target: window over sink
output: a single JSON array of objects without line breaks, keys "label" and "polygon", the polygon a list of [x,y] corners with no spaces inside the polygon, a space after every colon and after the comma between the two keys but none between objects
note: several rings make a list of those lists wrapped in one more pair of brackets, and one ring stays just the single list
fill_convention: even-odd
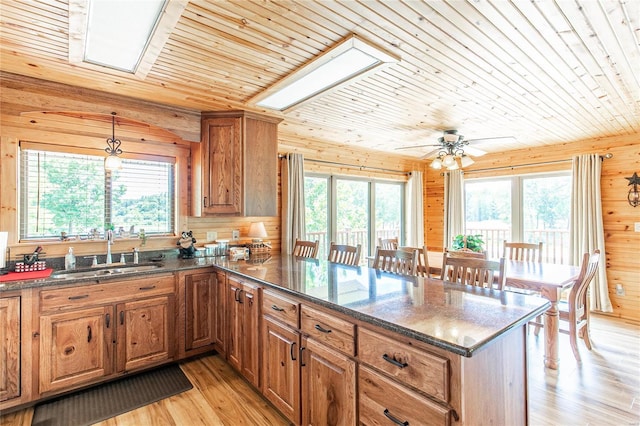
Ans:
[{"label": "window over sink", "polygon": [[133,232],[137,235],[143,228],[146,235],[170,235],[174,233],[175,213],[175,158],[165,157],[123,159],[122,170],[104,171],[104,156],[64,151],[50,150],[43,144],[21,143],[19,176],[20,240],[58,238],[64,233],[70,237],[91,238],[102,233],[107,226],[112,225],[114,230],[124,235]]}]

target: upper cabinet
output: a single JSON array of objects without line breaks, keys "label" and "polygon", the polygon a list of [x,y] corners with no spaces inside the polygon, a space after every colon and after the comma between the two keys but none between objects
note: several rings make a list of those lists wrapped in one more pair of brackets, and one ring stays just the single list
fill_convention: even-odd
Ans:
[{"label": "upper cabinet", "polygon": [[194,164],[194,178],[192,208],[193,216],[212,215],[277,216],[277,126],[281,119],[244,111],[226,111],[222,112],[202,112],[201,144],[193,144],[192,156]]}]

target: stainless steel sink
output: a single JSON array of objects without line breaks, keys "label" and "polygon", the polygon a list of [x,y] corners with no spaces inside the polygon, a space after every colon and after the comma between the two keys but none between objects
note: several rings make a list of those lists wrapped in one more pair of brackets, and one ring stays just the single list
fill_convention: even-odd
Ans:
[{"label": "stainless steel sink", "polygon": [[89,269],[57,271],[51,274],[51,278],[56,279],[71,279],[96,278],[125,275],[155,270],[162,267],[162,264],[155,263],[153,264],[142,264],[120,265],[114,265],[107,267],[97,267]]}]

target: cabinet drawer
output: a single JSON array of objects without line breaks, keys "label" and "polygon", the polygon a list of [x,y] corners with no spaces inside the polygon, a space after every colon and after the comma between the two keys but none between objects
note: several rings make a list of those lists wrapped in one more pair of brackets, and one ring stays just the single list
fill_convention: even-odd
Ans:
[{"label": "cabinet drawer", "polygon": [[403,424],[414,425],[450,425],[450,410],[383,376],[365,367],[361,367],[359,371],[359,423],[369,425]]},{"label": "cabinet drawer", "polygon": [[113,303],[125,299],[153,296],[175,292],[175,280],[173,274],[162,274],[124,281],[113,281],[108,283],[60,288],[40,291],[40,308],[41,312],[52,311],[60,311],[90,305]]},{"label": "cabinet drawer", "polygon": [[355,355],[355,325],[349,322],[303,305],[301,309],[301,327],[302,332],[312,338],[351,356]]},{"label": "cabinet drawer", "polygon": [[449,402],[449,363],[448,359],[431,354],[422,350],[389,338],[366,329],[360,327],[358,339],[358,352],[360,361],[397,378],[400,382],[408,384],[423,391],[432,396],[445,402]]},{"label": "cabinet drawer", "polygon": [[293,300],[271,291],[264,290],[263,295],[262,311],[264,315],[268,315],[296,329],[299,329],[299,320],[300,304]]}]

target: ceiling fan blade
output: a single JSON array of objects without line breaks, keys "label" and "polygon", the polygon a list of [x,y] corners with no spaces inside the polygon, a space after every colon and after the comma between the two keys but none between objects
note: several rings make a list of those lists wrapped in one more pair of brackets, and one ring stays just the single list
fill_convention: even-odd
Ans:
[{"label": "ceiling fan blade", "polygon": [[480,149],[468,146],[465,146],[463,149],[466,154],[477,157],[482,156],[486,154],[486,152]]},{"label": "ceiling fan blade", "polygon": [[420,159],[427,159],[433,157],[441,151],[442,151],[442,148],[439,148],[434,150],[420,157]]},{"label": "ceiling fan blade", "polygon": [[502,137],[496,137],[482,138],[466,139],[465,142],[470,142],[468,143],[482,141],[484,142],[497,140],[510,139],[515,142],[515,137],[513,136],[504,136]]},{"label": "ceiling fan blade", "polygon": [[395,150],[411,149],[427,147],[436,146],[441,146],[438,144],[431,144],[427,145],[420,145],[401,147],[396,147]]}]

